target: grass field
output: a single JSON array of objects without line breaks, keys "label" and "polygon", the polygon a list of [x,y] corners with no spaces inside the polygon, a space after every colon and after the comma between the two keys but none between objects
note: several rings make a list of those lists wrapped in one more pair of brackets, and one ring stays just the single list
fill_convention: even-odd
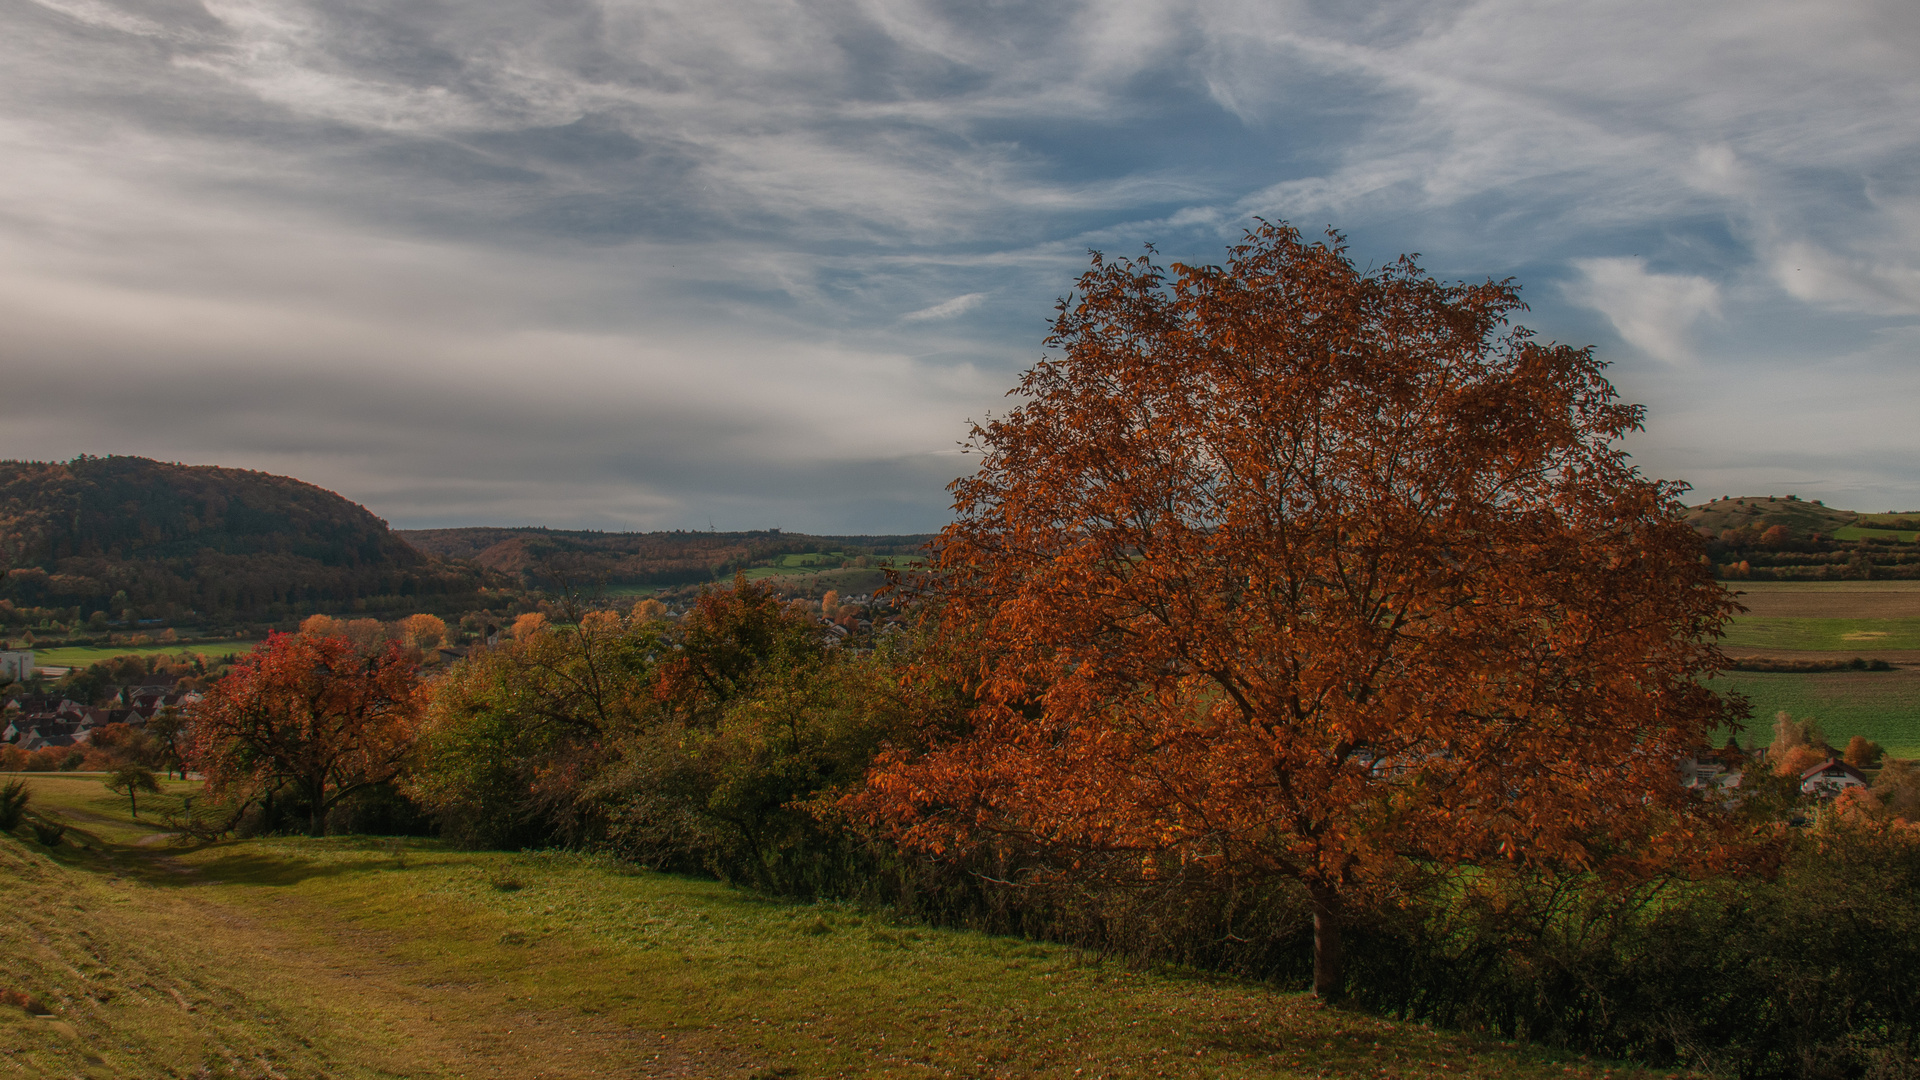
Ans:
[{"label": "grass field", "polygon": [[[824,554],[786,554],[774,560],[772,568],[783,571],[815,569],[835,569],[821,565],[829,558],[839,559],[844,557],[843,553],[836,552]],[[868,555],[868,566],[872,568],[884,568],[890,566],[905,566],[921,559],[916,555]]]},{"label": "grass field", "polygon": [[854,568],[811,570],[803,569],[798,570],[773,567],[762,567],[746,571],[749,581],[765,581],[784,591],[803,591],[816,596],[832,589],[844,595],[867,594],[886,585],[885,571],[875,568]]},{"label": "grass field", "polygon": [[257,642],[249,640],[221,639],[207,642],[181,642],[162,645],[130,646],[91,646],[61,647],[35,651],[35,664],[45,666],[72,666],[83,667],[98,661],[124,655],[177,655],[183,653],[200,653],[215,657],[231,654],[243,654],[251,650]]},{"label": "grass field", "polygon": [[642,598],[650,596],[662,591],[666,586],[627,584],[619,584],[605,587],[600,593],[607,597]]},{"label": "grass field", "polygon": [[1920,757],[1920,667],[1912,666],[1910,651],[1920,650],[1920,581],[1842,581],[1834,582],[1728,582],[1740,591],[1739,601],[1750,610],[1735,620],[1721,646],[1732,656],[1754,653],[1828,659],[1885,654],[1901,667],[1892,672],[1778,673],[1735,672],[1714,681],[1715,688],[1738,690],[1753,702],[1754,722],[1743,741],[1763,745],[1770,741],[1773,716],[1783,709],[1797,718],[1818,717],[1829,737],[1839,743],[1856,733],[1880,743],[1894,756]]},{"label": "grass field", "polygon": [[1771,727],[1775,714],[1783,709],[1798,719],[1817,717],[1829,739],[1839,746],[1856,733],[1881,744],[1892,757],[1920,758],[1920,669],[1909,668],[1886,672],[1784,673],[1733,672],[1722,675],[1710,684],[1718,691],[1734,690],[1746,695],[1753,704],[1752,728],[1741,736],[1742,745],[1765,745],[1771,741]]},{"label": "grass field", "polygon": [[1721,646],[1732,655],[1744,649],[1780,649],[1806,651],[1868,653],[1877,650],[1897,650],[1920,649],[1920,618],[1891,619],[1787,618],[1748,615],[1735,620]]},{"label": "grass field", "polygon": [[1920,533],[1856,525],[1851,525],[1834,530],[1832,535],[1836,540],[1853,541],[1873,539],[1885,539],[1908,544],[1920,542]]},{"label": "grass field", "polygon": [[778,903],[703,881],[663,876],[576,855],[461,853],[431,842],[341,838],[175,846],[147,820],[135,822],[93,776],[29,774],[38,810],[71,822],[68,840],[52,851],[21,834],[0,837],[8,918],[0,921],[0,982],[44,1002],[50,1017],[0,1012],[0,1051],[16,1074],[72,1076],[339,1078],[448,1077],[1128,1077],[1623,1077],[1641,1071],[1324,1008],[1307,996],[1191,973],[1134,971],[1051,945],[901,925],[848,907]]},{"label": "grass field", "polygon": [[1749,617],[1816,618],[1920,618],[1920,581],[1843,581],[1797,582],[1742,581],[1724,583],[1737,591],[1739,602],[1749,609]]}]

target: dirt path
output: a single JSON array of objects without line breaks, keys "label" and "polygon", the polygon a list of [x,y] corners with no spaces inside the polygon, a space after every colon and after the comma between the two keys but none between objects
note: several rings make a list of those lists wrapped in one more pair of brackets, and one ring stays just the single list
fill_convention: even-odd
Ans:
[{"label": "dirt path", "polygon": [[398,932],[357,927],[354,914],[293,891],[238,888],[210,884],[190,886],[223,939],[222,949],[284,984],[299,986],[314,1012],[319,1041],[338,1059],[379,1075],[567,1080],[589,1077],[741,1077],[747,1072],[733,1056],[685,1035],[633,1029],[609,1018],[542,1001],[510,979],[493,977],[487,970],[461,970],[459,961],[432,964],[406,956],[408,937]]},{"label": "dirt path", "polygon": [[554,1007],[516,995],[510,982],[438,980],[422,964],[396,956],[405,941],[391,932],[363,930],[339,923],[334,912],[289,896],[262,904],[214,902],[231,949],[303,988],[329,1016],[334,1053],[385,1073],[413,1077],[489,1077],[564,1080],[580,1077],[733,1077],[743,1075],[739,1062],[688,1037],[630,1029],[608,1018]]}]

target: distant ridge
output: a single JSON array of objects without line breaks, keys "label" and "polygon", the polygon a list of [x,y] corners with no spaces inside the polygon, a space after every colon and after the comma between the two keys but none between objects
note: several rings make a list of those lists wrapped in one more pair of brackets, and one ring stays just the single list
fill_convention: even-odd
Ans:
[{"label": "distant ridge", "polygon": [[518,575],[536,585],[557,574],[608,584],[671,586],[711,581],[785,555],[837,551],[852,555],[912,555],[933,539],[933,534],[850,536],[819,536],[771,530],[740,532],[663,531],[659,532],[608,532],[539,528],[470,527],[397,531],[396,535],[423,551],[446,558],[468,560],[482,568]]},{"label": "distant ridge", "polygon": [[332,492],[296,479],[245,469],[165,463],[138,457],[82,457],[66,462],[0,461],[0,597],[22,606],[69,606],[118,618],[125,608],[174,620],[188,613],[235,615],[283,613],[301,604],[338,609],[373,598],[472,593],[484,575],[428,556],[403,541],[370,511]]}]

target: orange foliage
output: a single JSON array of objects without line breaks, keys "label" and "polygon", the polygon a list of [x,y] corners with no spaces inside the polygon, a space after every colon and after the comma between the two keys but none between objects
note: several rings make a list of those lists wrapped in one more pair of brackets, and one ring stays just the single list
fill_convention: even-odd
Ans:
[{"label": "orange foliage", "polygon": [[45,746],[28,754],[24,767],[24,771],[55,771],[76,768],[84,761],[84,750],[78,747],[68,746]]},{"label": "orange foliage", "polygon": [[307,802],[312,834],[322,833],[326,812],[342,798],[363,787],[392,779],[415,738],[424,702],[414,665],[397,643],[370,657],[345,637],[275,634],[236,665],[194,709],[189,760],[216,795],[248,798],[290,786]]},{"label": "orange foliage", "polygon": [[146,732],[124,723],[101,725],[93,729],[85,746],[86,757],[84,767],[90,770],[106,771],[125,763],[154,764],[157,757],[157,748]]},{"label": "orange foliage", "polygon": [[1832,756],[1825,748],[1802,744],[1788,749],[1774,760],[1774,771],[1777,776],[1786,777],[1797,777],[1806,770],[1821,764]]},{"label": "orange foliage", "polygon": [[379,620],[371,619],[341,620],[327,615],[313,615],[302,621],[299,632],[301,636],[311,638],[343,637],[349,640],[364,653],[370,654],[381,650],[390,639],[387,626]]},{"label": "orange foliage", "polygon": [[1882,747],[1858,734],[1851,736],[1845,748],[1844,757],[1845,762],[1858,768],[1872,767],[1882,755]]},{"label": "orange foliage", "polygon": [[1288,876],[1305,885],[1316,911],[1316,990],[1339,993],[1341,915],[1354,892],[1386,887],[1412,857],[1438,863],[1507,859],[1594,865],[1600,847],[1649,861],[1713,846],[1674,778],[1673,763],[1728,717],[1696,675],[1723,663],[1713,640],[1731,613],[1671,485],[1639,477],[1615,443],[1639,424],[1639,408],[1618,403],[1591,351],[1541,344],[1503,322],[1520,302],[1509,284],[1441,285],[1406,259],[1364,276],[1336,244],[1305,244],[1290,227],[1262,224],[1220,269],[1096,259],[1048,339],[1059,352],[1024,374],[1014,411],[973,431],[980,471],[954,484],[956,521],[942,533],[930,585],[952,661],[922,676],[955,681],[978,700],[963,731],[928,723],[925,752],[886,755],[849,807],[932,851],[966,843],[982,831],[1089,851],[1136,852],[1156,863]]},{"label": "orange foliage", "polygon": [[1835,812],[1845,817],[1860,818],[1876,818],[1882,815],[1884,809],[1880,798],[1865,786],[1851,786],[1841,790],[1834,800]]},{"label": "orange foliage", "polygon": [[527,641],[546,628],[548,621],[545,615],[537,612],[528,612],[517,617],[511,627],[510,636],[517,641]]},{"label": "orange foliage", "polygon": [[431,614],[414,614],[400,621],[399,627],[402,641],[410,647],[422,650],[432,649],[444,644],[447,638],[447,626],[444,620]]},{"label": "orange foliage", "polygon": [[1893,759],[1886,762],[1875,781],[1872,790],[1889,815],[1900,820],[1920,823],[1920,766],[1909,760]]}]

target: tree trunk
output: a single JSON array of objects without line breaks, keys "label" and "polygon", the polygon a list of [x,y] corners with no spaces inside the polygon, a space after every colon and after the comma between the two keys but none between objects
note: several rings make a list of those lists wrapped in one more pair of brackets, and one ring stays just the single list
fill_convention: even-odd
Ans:
[{"label": "tree trunk", "polygon": [[308,836],[317,838],[324,836],[325,825],[324,780],[309,783],[310,793],[310,822]]},{"label": "tree trunk", "polygon": [[1318,998],[1329,1003],[1337,1001],[1344,995],[1344,961],[1340,904],[1337,892],[1324,886],[1310,886],[1314,927],[1313,953],[1314,969],[1313,975],[1314,991]]}]

